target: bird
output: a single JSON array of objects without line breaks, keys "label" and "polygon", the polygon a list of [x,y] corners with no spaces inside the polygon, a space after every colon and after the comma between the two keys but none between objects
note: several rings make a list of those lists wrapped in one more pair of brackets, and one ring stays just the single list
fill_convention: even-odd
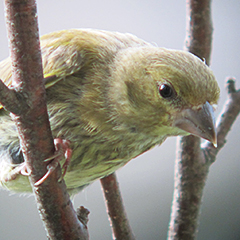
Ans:
[{"label": "bird", "polygon": [[[215,124],[214,111],[217,105],[220,93],[218,84],[211,69],[206,65],[205,61],[186,51],[163,48],[147,42],[129,33],[123,33],[92,29],[70,29],[53,32],[42,36],[40,40],[45,88],[46,88],[47,106],[51,129],[54,138],[66,140],[71,150],[71,158],[64,178],[69,194],[75,194],[96,180],[100,179],[116,171],[141,154],[164,142],[167,137],[180,135],[184,136],[192,134],[209,141],[215,146],[217,145],[217,136]],[[11,118],[8,111],[1,106],[0,113],[0,186],[14,192],[31,192],[32,190],[27,177],[18,170],[24,161],[15,124]],[[0,78],[7,86],[11,86],[12,77],[10,57],[0,62]],[[59,164],[64,164],[64,158]]]}]

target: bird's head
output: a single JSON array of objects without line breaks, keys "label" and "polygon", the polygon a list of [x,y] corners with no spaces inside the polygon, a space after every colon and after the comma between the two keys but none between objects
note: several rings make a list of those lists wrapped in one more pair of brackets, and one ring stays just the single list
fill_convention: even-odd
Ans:
[{"label": "bird's head", "polygon": [[111,83],[110,97],[114,103],[115,113],[115,117],[118,121],[120,126],[128,127],[131,130],[140,131],[152,135],[163,135],[167,136],[192,134],[208,140],[216,146],[216,131],[213,111],[217,104],[220,92],[217,82],[211,70],[202,60],[190,53],[183,51],[152,47],[142,47],[125,51],[120,56],[116,57],[116,63],[113,71],[115,80]]}]

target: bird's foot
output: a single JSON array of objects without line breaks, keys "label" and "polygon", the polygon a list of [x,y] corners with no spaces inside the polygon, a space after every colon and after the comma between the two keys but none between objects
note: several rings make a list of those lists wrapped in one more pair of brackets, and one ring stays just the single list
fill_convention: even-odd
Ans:
[{"label": "bird's foot", "polygon": [[62,180],[66,173],[71,159],[72,151],[69,146],[70,145],[70,141],[63,139],[57,138],[55,139],[54,140],[55,150],[55,154],[50,158],[44,160],[45,162],[49,162],[49,164],[47,166],[47,172],[41,179],[37,181],[34,185],[37,186],[41,185],[54,171],[57,167],[59,163],[63,156],[65,157],[65,161],[62,167],[63,171],[61,176],[58,181],[60,182]]},{"label": "bird's foot", "polygon": [[27,167],[25,162],[24,162],[14,167],[14,169],[10,172],[11,173],[7,175],[4,180],[6,182],[13,180],[15,180],[19,174],[26,176],[30,176],[31,174],[31,172]]}]

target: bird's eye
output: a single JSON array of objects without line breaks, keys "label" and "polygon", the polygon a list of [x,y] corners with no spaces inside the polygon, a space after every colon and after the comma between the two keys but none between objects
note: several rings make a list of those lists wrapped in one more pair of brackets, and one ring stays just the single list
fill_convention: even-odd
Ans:
[{"label": "bird's eye", "polygon": [[171,86],[170,86],[167,84],[163,84],[159,86],[159,91],[160,95],[164,98],[169,98],[173,96],[174,92],[174,91]]}]

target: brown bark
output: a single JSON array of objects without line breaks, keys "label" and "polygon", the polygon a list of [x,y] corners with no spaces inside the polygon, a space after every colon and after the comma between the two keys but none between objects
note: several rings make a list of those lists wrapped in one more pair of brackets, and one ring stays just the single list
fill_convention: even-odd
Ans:
[{"label": "brown bark", "polygon": [[12,111],[12,116],[17,126],[22,150],[28,170],[31,174],[29,178],[32,185],[35,195],[39,212],[45,226],[49,239],[88,239],[87,227],[79,221],[76,215],[68,195],[64,181],[58,182],[61,170],[59,165],[57,169],[42,185],[35,187],[34,183],[44,176],[47,170],[46,166],[48,163],[42,161],[52,156],[54,152],[54,146],[45,101],[46,97],[45,90],[42,79],[43,78],[40,47],[39,40],[36,4],[34,0],[5,0],[6,19],[8,34],[12,65],[12,90],[8,89],[1,82],[0,87],[0,99],[5,108]]},{"label": "brown bark", "polygon": [[102,185],[103,190],[106,201],[106,206],[108,211],[109,219],[111,224],[113,236],[113,239],[122,240],[135,240],[135,238],[132,232],[124,207],[119,187],[115,173],[112,174],[100,180]]}]

